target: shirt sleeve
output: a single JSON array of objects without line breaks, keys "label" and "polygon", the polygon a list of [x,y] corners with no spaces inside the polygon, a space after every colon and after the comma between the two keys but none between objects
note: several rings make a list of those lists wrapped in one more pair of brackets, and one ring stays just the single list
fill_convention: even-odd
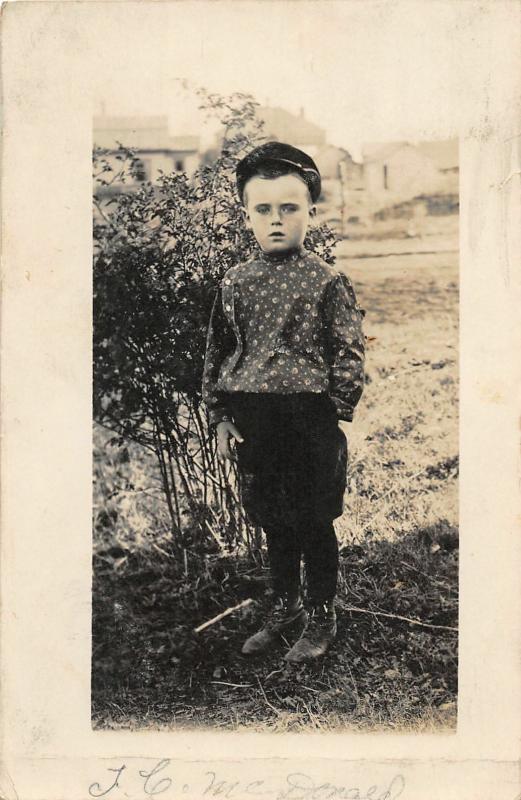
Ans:
[{"label": "shirt sleeve", "polygon": [[207,334],[205,358],[203,371],[202,396],[209,413],[209,420],[211,425],[216,425],[220,422],[232,418],[230,410],[228,406],[226,393],[216,390],[221,366],[225,357],[233,350],[233,333],[224,314],[222,304],[222,290],[220,286],[217,291],[213,305]]},{"label": "shirt sleeve", "polygon": [[349,278],[343,274],[338,274],[331,282],[328,288],[325,311],[326,317],[326,331],[330,368],[330,396],[336,408],[338,418],[352,422],[354,410],[362,395],[364,386],[365,343],[362,328],[362,322],[365,311],[358,306],[354,290]]}]

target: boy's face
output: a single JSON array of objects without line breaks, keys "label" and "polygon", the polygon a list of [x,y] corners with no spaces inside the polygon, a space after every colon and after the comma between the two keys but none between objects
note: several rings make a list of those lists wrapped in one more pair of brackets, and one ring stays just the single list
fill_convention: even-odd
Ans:
[{"label": "boy's face", "polygon": [[315,208],[311,203],[307,185],[296,175],[289,174],[274,178],[265,178],[255,176],[249,180],[245,188],[246,214],[246,226],[252,230],[257,241],[262,250],[267,253],[276,253],[300,247],[304,240],[311,217],[315,214]]}]

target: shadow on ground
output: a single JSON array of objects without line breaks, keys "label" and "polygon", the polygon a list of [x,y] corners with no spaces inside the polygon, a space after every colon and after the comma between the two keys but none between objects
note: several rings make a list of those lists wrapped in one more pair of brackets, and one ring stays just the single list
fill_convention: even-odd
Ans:
[{"label": "shadow on ground", "polygon": [[[93,726],[99,728],[179,727],[210,726],[282,731],[391,728],[396,729],[432,730],[455,725],[457,684],[458,538],[456,529],[443,521],[392,542],[376,541],[342,547],[337,640],[329,653],[315,664],[287,667],[282,658],[284,648],[259,661],[246,659],[239,653],[245,637],[256,629],[270,600],[266,567],[236,556],[193,555],[186,575],[172,555],[110,548],[94,555],[92,697]],[[196,635],[193,628],[250,596],[255,602]]]}]

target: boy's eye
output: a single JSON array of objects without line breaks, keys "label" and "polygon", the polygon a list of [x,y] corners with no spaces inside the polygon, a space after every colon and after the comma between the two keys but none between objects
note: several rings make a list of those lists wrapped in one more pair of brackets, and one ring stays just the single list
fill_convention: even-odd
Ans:
[{"label": "boy's eye", "polygon": [[295,204],[284,204],[282,207],[282,212],[285,213],[291,213],[295,212],[298,208],[299,207]]},{"label": "boy's eye", "polygon": [[256,207],[256,209],[257,213],[261,214],[265,214],[269,213],[270,207],[267,205],[260,205]]}]

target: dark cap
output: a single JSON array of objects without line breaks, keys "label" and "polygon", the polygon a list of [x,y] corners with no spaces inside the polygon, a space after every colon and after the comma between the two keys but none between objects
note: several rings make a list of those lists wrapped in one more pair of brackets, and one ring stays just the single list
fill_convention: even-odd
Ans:
[{"label": "dark cap", "polygon": [[265,169],[276,167],[283,168],[287,173],[294,172],[300,175],[308,186],[313,204],[318,200],[321,190],[321,180],[319,171],[314,161],[304,152],[288,144],[272,141],[261,145],[254,149],[238,163],[236,170],[237,187],[239,196],[242,202],[245,184],[248,180],[258,174],[262,174]]}]

